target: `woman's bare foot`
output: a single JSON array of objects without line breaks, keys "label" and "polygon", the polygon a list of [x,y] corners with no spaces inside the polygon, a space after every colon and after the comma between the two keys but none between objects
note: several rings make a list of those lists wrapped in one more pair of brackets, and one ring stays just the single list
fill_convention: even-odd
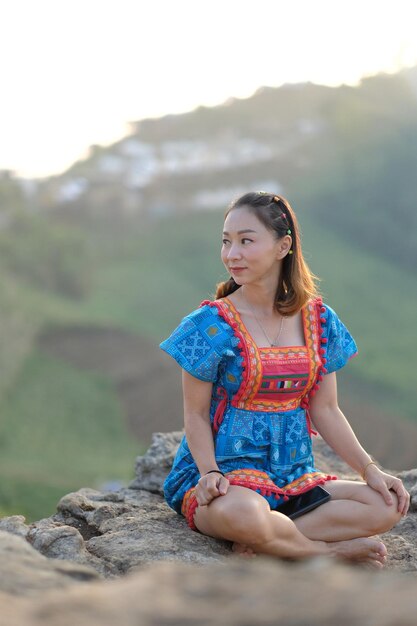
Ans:
[{"label": "woman's bare foot", "polygon": [[239,544],[241,543],[234,542],[232,545],[232,551],[236,554],[242,557],[248,558],[252,558],[256,556],[257,556],[253,549],[245,544]]},{"label": "woman's bare foot", "polygon": [[381,568],[385,566],[387,555],[387,550],[383,542],[379,540],[367,538],[358,538],[346,541],[332,542],[327,544],[332,554],[337,557],[346,560],[368,564],[376,568]]}]

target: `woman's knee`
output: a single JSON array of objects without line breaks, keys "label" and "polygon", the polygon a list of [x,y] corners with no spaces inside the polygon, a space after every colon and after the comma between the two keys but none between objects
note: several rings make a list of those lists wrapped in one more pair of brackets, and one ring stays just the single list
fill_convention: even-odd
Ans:
[{"label": "woman's knee", "polygon": [[244,543],[250,543],[261,542],[269,540],[270,531],[269,514],[270,516],[269,506],[263,498],[250,492],[246,494],[244,492],[239,494],[227,494],[218,498],[211,503],[208,507],[211,511],[210,519],[215,523],[217,529],[227,538]]},{"label": "woman's knee", "polygon": [[392,529],[401,519],[401,514],[398,510],[398,499],[395,493],[391,491],[390,494],[392,498],[392,504],[388,505],[382,498],[382,495],[371,507],[371,512],[369,517],[370,527],[369,529],[372,534],[378,534],[386,532]]}]

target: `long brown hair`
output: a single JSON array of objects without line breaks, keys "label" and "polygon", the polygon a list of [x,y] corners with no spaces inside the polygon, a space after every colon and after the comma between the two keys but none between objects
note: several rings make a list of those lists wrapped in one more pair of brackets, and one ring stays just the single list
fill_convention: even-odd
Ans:
[{"label": "long brown hair", "polygon": [[[284,197],[274,194],[263,192],[249,192],[235,200],[230,204],[226,212],[225,217],[233,210],[240,208],[245,208],[256,216],[268,230],[274,232],[278,240],[290,231],[292,239],[291,252],[284,257],[275,296],[275,308],[280,314],[288,316],[296,313],[303,308],[308,301],[318,295],[316,283],[318,279],[310,270],[303,257],[298,222],[295,214],[289,203]],[[240,286],[231,278],[216,285],[216,299],[225,297],[237,290]]]}]

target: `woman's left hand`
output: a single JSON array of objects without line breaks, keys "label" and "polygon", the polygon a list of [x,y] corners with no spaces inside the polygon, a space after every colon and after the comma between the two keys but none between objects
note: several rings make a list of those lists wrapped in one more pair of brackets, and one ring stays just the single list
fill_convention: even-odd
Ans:
[{"label": "woman's left hand", "polygon": [[394,491],[398,498],[398,511],[404,516],[406,515],[409,508],[410,500],[410,494],[408,493],[400,479],[384,472],[375,465],[373,465],[368,467],[366,474],[366,481],[369,486],[381,494],[388,505],[392,504],[393,500],[390,490]]}]

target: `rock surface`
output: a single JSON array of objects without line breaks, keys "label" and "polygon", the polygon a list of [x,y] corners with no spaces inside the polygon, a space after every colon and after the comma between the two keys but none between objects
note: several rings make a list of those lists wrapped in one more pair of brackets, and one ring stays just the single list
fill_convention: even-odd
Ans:
[{"label": "rock surface", "polygon": [[181,432],[173,432],[169,433],[153,433],[151,446],[143,457],[137,457],[136,461],[135,472],[136,478],[131,482],[130,487],[134,489],[144,489],[162,495],[163,491],[162,486],[165,479],[171,468],[182,434]]},{"label": "rock surface", "polygon": [[160,563],[140,572],[133,573],[122,579],[89,584],[71,588],[65,592],[46,593],[35,601],[8,598],[3,613],[3,624],[9,626],[112,626],[193,626],[197,624],[204,626],[251,626],[255,625],[272,626],[279,624],[285,626],[399,626],[415,626],[415,579],[409,576],[391,573],[371,574],[358,568],[331,563],[324,559],[316,559],[301,566],[264,559],[257,559],[247,562],[232,558],[225,564],[211,564],[203,568],[180,563]]},{"label": "rock surface", "polygon": [[[27,526],[20,515],[0,519],[0,601],[7,599],[7,612],[0,613],[0,624],[36,625],[99,624],[193,624],[275,624],[278,618],[282,624],[332,624],[337,620],[347,624],[415,624],[414,592],[417,563],[417,469],[399,473],[412,495],[410,514],[382,538],[388,547],[389,559],[385,572],[372,572],[322,559],[295,564],[258,558],[247,562],[232,555],[229,544],[190,531],[183,518],[169,509],[162,498],[162,484],[181,436],[181,432],[164,435],[157,433],[147,454],[137,459],[135,480],[125,489],[105,493],[86,488],[64,496],[58,504],[56,514]],[[317,438],[315,448],[317,466],[345,478],[356,479],[349,468],[333,454],[321,439]],[[13,595],[29,596],[26,600],[13,601]],[[388,602],[388,595],[396,598],[395,603]],[[388,604],[381,603],[381,597],[386,597]],[[351,602],[357,593],[360,601]],[[43,592],[35,602],[32,597]],[[308,612],[315,606],[312,617]]]},{"label": "rock surface", "polygon": [[35,549],[21,536],[0,530],[0,587],[1,591],[16,595],[38,595],[39,591],[52,588],[63,588],[84,581],[92,581],[100,578],[95,570],[73,562],[46,558]]}]

